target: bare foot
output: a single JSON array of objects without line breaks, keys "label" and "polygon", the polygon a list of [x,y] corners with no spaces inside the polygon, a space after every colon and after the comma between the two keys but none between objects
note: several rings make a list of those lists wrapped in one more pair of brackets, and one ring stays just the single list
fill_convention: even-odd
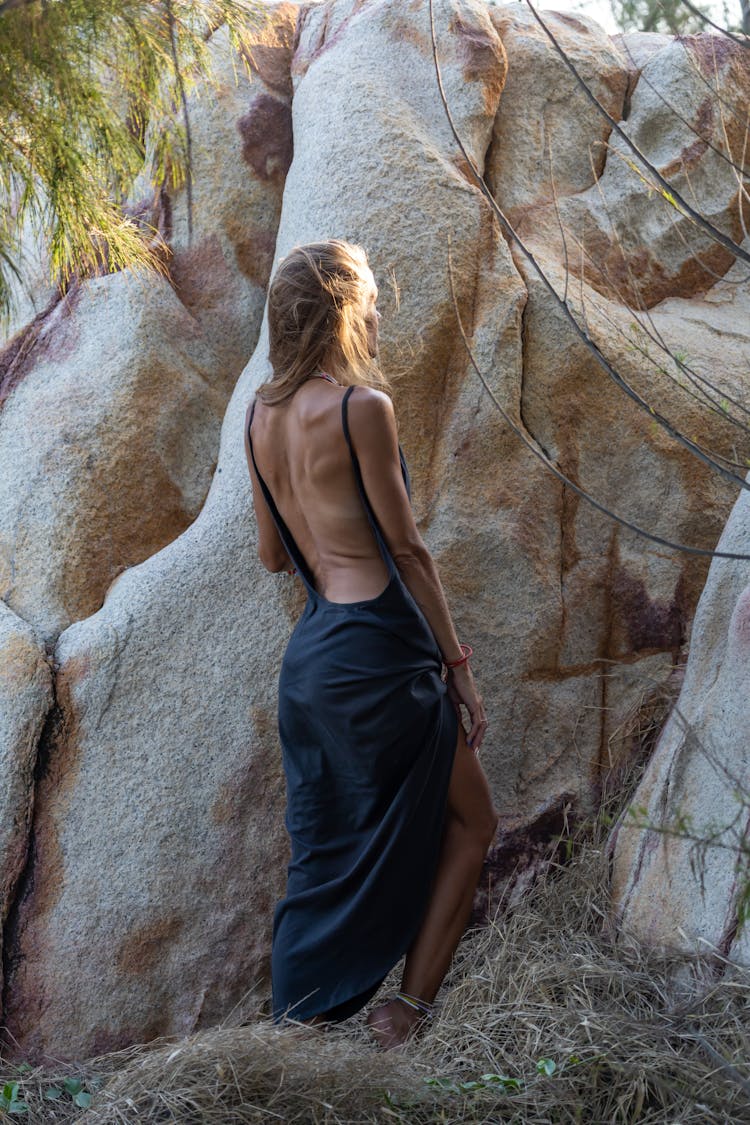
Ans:
[{"label": "bare foot", "polygon": [[401,1047],[414,1032],[420,1019],[420,1013],[395,999],[375,1007],[368,1015],[367,1023],[380,1046],[387,1050]]}]

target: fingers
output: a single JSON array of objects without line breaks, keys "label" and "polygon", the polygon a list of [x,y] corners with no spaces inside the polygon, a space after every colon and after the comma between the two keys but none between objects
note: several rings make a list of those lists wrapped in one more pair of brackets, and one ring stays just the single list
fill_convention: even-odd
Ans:
[{"label": "fingers", "polygon": [[468,744],[476,754],[479,751],[488,725],[485,715],[483,702],[481,697],[477,697],[476,705],[474,710],[470,711],[471,721],[471,727],[467,741]]},{"label": "fingers", "polygon": [[467,738],[467,743],[476,754],[479,750],[488,726],[482,698],[476,693],[476,689],[471,678],[467,684],[462,684],[455,675],[448,678],[447,685],[449,697],[453,703],[460,720],[461,720],[461,706],[465,706],[469,713],[470,721],[470,728]]}]

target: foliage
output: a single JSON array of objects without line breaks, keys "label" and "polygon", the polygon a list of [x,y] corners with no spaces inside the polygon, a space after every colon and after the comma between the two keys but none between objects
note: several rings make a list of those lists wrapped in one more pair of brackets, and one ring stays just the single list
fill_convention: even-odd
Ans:
[{"label": "foliage", "polygon": [[[696,33],[704,30],[703,21],[680,0],[610,0],[610,5],[617,25],[624,31],[658,32],[676,34]],[[708,16],[708,5],[697,5]]]},{"label": "foliage", "polygon": [[[70,1066],[92,1092],[91,1117],[101,1123],[180,1121],[181,1125],[282,1122],[333,1125],[397,1122],[419,1125],[462,1122],[528,1125],[560,1125],[576,1122],[707,1125],[746,1120],[750,1049],[750,972],[737,965],[715,972],[708,959],[660,956],[612,929],[606,840],[609,816],[583,827],[571,841],[571,862],[550,868],[515,906],[495,915],[485,927],[469,932],[459,946],[436,1019],[403,1051],[380,1053],[373,1046],[363,1013],[326,1031],[295,1024],[283,1029],[258,1013],[249,1023],[240,1018],[187,1036],[158,1039]],[[62,1068],[18,1067],[0,1063],[1,1080],[19,1082],[19,1093],[28,1104],[27,1123],[49,1122],[49,1102],[43,1094],[52,1079],[60,1087]],[[57,1121],[81,1120],[70,1096],[53,1102]],[[620,799],[607,810],[616,816],[631,786],[621,779],[615,788]],[[393,973],[383,988],[398,987],[398,972]]]},{"label": "foliage", "polygon": [[49,252],[50,277],[66,287],[73,276],[126,268],[160,268],[161,258],[153,230],[122,207],[145,158],[147,125],[153,134],[152,184],[159,188],[169,176],[176,187],[189,177],[189,123],[186,112],[186,90],[211,77],[209,34],[225,22],[233,45],[241,51],[250,30],[260,20],[258,0],[35,0],[8,0],[0,5],[0,316],[7,320],[12,304],[11,277],[22,279],[21,240],[25,225]]}]

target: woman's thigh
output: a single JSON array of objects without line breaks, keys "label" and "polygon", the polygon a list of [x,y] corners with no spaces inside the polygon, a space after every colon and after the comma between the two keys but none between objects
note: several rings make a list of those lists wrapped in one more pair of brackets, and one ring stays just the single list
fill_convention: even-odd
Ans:
[{"label": "woman's thigh", "polygon": [[477,756],[466,741],[466,733],[459,717],[457,743],[447,798],[447,814],[467,826],[484,828],[491,839],[497,819],[497,814],[493,804],[488,782]]}]

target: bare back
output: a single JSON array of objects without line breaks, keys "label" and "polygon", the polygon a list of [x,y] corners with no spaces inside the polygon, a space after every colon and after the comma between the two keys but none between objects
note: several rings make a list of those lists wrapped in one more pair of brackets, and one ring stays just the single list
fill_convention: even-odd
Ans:
[{"label": "bare back", "polygon": [[[377,596],[388,583],[388,572],[357,490],[350,455],[342,429],[341,402],[346,389],[313,378],[301,386],[289,401],[270,407],[257,400],[252,423],[252,443],[258,469],[308,565],[319,593],[330,602],[350,602]],[[263,517],[271,518],[249,458],[256,510],[263,504]]]}]

